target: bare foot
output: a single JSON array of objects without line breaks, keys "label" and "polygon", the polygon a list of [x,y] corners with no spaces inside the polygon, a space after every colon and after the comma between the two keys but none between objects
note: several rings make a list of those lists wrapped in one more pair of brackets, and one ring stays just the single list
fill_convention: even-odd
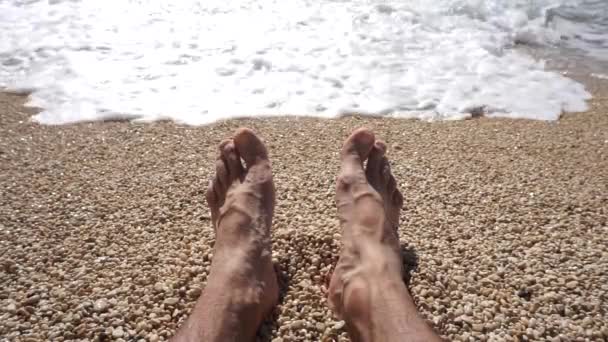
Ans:
[{"label": "bare foot", "polygon": [[[395,179],[391,172],[389,161],[385,156],[386,146],[382,141],[376,141],[373,133],[369,129],[361,128],[352,133],[343,146],[341,153],[341,171],[337,180],[336,199],[339,217],[342,229],[342,248],[340,257],[330,283],[329,294],[330,306],[338,316],[343,316],[346,306],[344,290],[352,279],[391,275],[401,277],[403,267],[397,231],[400,210],[403,203],[403,196],[397,188]],[[364,171],[363,164],[367,159],[367,165]]]},{"label": "bare foot", "polygon": [[[242,128],[237,130],[234,136],[220,144],[220,154],[216,162],[216,174],[209,186],[206,196],[216,234],[213,259],[208,282],[191,315],[174,338],[178,340],[231,341],[252,341],[265,316],[271,311],[278,301],[278,285],[276,275],[272,266],[270,232],[275,202],[275,192],[267,150],[261,140],[250,129]],[[245,166],[241,164],[241,159],[245,161]]]},{"label": "bare foot", "polygon": [[[402,280],[403,269],[398,237],[396,231],[403,199],[398,189],[388,161],[385,156],[386,146],[382,141],[376,141],[372,131],[363,128],[355,131],[344,143],[341,154],[342,167],[337,181],[336,200],[342,228],[342,247],[340,257],[330,283],[328,298],[331,309],[346,322],[346,326],[352,341],[438,341],[439,338],[419,315],[412,299]],[[367,167],[363,169],[363,164],[367,159]]]}]

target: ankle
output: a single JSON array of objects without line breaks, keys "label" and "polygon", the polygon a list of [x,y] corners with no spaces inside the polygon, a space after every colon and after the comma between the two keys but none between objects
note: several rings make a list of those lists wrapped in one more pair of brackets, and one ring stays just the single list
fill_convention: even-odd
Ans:
[{"label": "ankle", "polygon": [[216,248],[213,260],[211,266],[211,271],[209,277],[209,281],[215,281],[221,284],[230,284],[230,287],[240,288],[242,287],[246,288],[256,281],[261,281],[270,274],[274,274],[270,253],[256,245],[252,244],[239,243],[235,246],[220,246]]},{"label": "ankle", "polygon": [[364,237],[360,237],[356,243],[357,249],[360,256],[357,267],[362,275],[374,279],[378,279],[389,280],[385,278],[402,279],[403,271],[403,262],[401,252],[398,247],[393,241],[386,241],[386,239],[371,239]]},{"label": "ankle", "polygon": [[[362,273],[351,278],[349,282],[344,285],[343,292],[342,314],[347,324],[347,328],[356,341],[373,341],[377,340],[388,341],[387,336],[380,336],[379,333],[390,331],[396,331],[395,321],[395,317],[384,317],[382,313],[378,312],[374,307],[380,307],[387,308],[403,302],[404,291],[407,291],[401,279],[393,276],[387,275],[380,276],[376,274],[373,276]],[[391,312],[399,312],[392,309]]]},{"label": "ankle", "polygon": [[[357,254],[365,260],[359,261],[355,258],[342,256],[339,267],[340,271],[333,274],[339,278],[334,282],[340,286],[333,289],[339,296],[333,298],[339,298],[339,311],[344,312],[351,316],[356,314],[356,312],[366,311],[366,307],[370,301],[377,302],[378,300],[377,295],[393,289],[399,289],[404,286],[401,271],[401,263],[393,257],[384,253],[378,253],[375,255],[366,251],[361,251]],[[378,252],[378,250],[374,250],[371,252]]]}]

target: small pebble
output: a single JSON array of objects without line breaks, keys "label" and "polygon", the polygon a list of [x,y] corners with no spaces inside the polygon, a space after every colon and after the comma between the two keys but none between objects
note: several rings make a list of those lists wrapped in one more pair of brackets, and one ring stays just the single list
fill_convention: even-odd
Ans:
[{"label": "small pebble", "polygon": [[179,302],[179,298],[172,297],[164,300],[163,303],[170,306],[173,306]]},{"label": "small pebble", "polygon": [[99,299],[95,301],[93,305],[93,310],[100,313],[105,312],[108,310],[109,306],[109,304],[107,300],[105,299]]},{"label": "small pebble", "polygon": [[114,329],[113,328],[112,335],[115,338],[120,338],[124,335],[124,331],[123,331],[122,327],[118,327]]}]

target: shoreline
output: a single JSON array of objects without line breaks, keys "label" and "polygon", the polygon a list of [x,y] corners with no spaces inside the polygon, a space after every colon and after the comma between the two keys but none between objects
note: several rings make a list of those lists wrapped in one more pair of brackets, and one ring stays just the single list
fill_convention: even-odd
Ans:
[{"label": "shoreline", "polygon": [[[608,104],[608,79],[599,76],[580,69],[579,65],[569,69],[552,68],[555,72],[559,72],[566,77],[582,84],[592,97],[587,102],[589,108],[585,111],[579,112],[562,112],[557,120],[545,120],[522,118],[511,118],[503,116],[494,117],[486,115],[480,111],[483,106],[468,113],[462,113],[462,118],[453,118],[434,120],[427,120],[413,114],[409,117],[388,117],[381,114],[343,114],[332,117],[325,117],[313,115],[262,115],[251,117],[235,117],[227,119],[221,119],[214,122],[199,125],[175,122],[168,117],[150,121],[137,121],[139,116],[128,114],[114,114],[105,119],[75,122],[64,124],[39,124],[46,126],[68,126],[99,123],[118,122],[124,122],[136,124],[151,124],[165,122],[179,126],[194,127],[205,127],[233,121],[289,119],[334,120],[338,120],[350,117],[365,119],[412,120],[431,123],[470,120],[475,120],[481,118],[492,120],[519,121],[537,121],[551,123],[555,123],[571,116],[581,115],[598,110],[597,106],[602,106]],[[12,91],[5,88],[0,88],[0,94],[4,103],[8,97],[8,102],[12,102],[12,106],[22,107],[18,112],[29,113],[28,119],[33,122],[32,116],[41,111],[41,108],[25,106],[31,92],[25,91]],[[523,50],[535,58],[539,57],[531,50]],[[121,118],[113,118],[114,115]]]},{"label": "shoreline", "polygon": [[83,123],[63,126],[43,126],[28,121],[34,110],[22,107],[24,97],[0,93],[0,261],[0,335],[9,339],[56,340],[63,339],[163,340],[169,337],[189,312],[206,281],[214,241],[203,193],[212,173],[217,144],[240,126],[250,126],[263,137],[270,151],[277,190],[277,205],[273,227],[273,253],[281,281],[282,299],[276,313],[261,330],[262,341],[345,340],[344,325],[329,313],[323,288],[337,258],[339,230],[332,197],[340,144],[353,128],[366,125],[388,144],[392,167],[406,200],[399,231],[410,275],[410,289],[422,314],[447,338],[455,340],[519,337],[571,340],[608,338],[607,274],[604,269],[608,262],[608,99],[605,83],[599,82],[587,113],[564,114],[558,122],[483,118],[441,122],[356,116],[333,119],[294,117],[230,120],[199,127],[178,125],[167,121],[137,124],[124,121]]}]

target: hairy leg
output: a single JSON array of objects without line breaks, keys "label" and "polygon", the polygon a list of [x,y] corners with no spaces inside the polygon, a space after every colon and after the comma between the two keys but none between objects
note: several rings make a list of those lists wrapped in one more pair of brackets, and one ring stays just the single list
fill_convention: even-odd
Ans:
[{"label": "hairy leg", "polygon": [[[275,201],[274,187],[270,163],[267,151],[260,139],[249,129],[243,128],[238,130],[232,138],[223,142],[220,146],[220,155],[216,162],[216,174],[207,191],[207,200],[216,234],[216,241],[209,279],[191,314],[172,339],[175,341],[249,341],[253,340],[261,322],[277,303],[278,297],[278,285],[271,259],[270,231]],[[241,157],[246,162],[244,167],[241,162]]]},{"label": "hairy leg", "polygon": [[[402,258],[396,229],[403,200],[390,169],[390,165],[385,155],[386,147],[382,141],[376,141],[373,132],[363,128],[357,130],[345,141],[341,153],[341,170],[337,180],[336,200],[342,229],[342,247],[340,257],[330,283],[329,294],[329,302],[333,311],[346,321],[348,333],[353,341],[440,341],[439,337],[419,315],[412,299],[402,279],[403,271]],[[364,170],[363,164],[367,159],[367,165]]]}]

